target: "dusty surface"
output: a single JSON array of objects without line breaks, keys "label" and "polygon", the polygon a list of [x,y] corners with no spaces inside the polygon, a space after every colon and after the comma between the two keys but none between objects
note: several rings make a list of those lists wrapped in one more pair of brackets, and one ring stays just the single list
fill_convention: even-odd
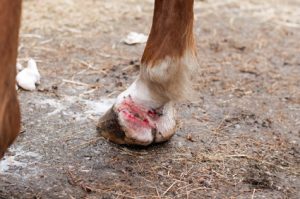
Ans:
[{"label": "dusty surface", "polygon": [[36,59],[42,75],[42,81],[37,92],[18,91],[23,115],[23,132],[0,165],[0,198],[296,198],[300,198],[300,180],[299,176],[300,156],[300,44],[300,2],[296,0],[283,1],[279,0],[257,0],[237,1],[233,0],[197,1],[195,7],[196,20],[195,31],[197,38],[200,65],[199,72],[194,82],[196,96],[193,103],[177,104],[181,127],[171,141],[164,144],[141,149],[117,146],[96,135],[96,122],[113,101],[114,98],[130,84],[138,73],[139,61],[144,45],[128,46],[119,41],[129,32],[134,31],[147,34],[150,28],[153,5],[153,1],[123,0],[103,0],[99,1],[85,0],[45,0],[41,1],[25,1],[21,34],[19,61],[23,66],[29,57]]}]

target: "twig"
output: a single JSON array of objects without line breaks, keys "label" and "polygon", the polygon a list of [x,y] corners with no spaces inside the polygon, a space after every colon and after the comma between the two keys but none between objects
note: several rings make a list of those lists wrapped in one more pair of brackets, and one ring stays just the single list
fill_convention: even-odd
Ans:
[{"label": "twig", "polygon": [[193,188],[195,189],[188,190],[188,194],[189,193],[199,190],[207,190],[211,188],[201,187],[197,187],[199,188]]},{"label": "twig", "polygon": [[104,138],[100,137],[96,137],[98,138],[95,138],[81,144],[75,146],[70,149],[72,150],[76,149],[75,150],[81,149],[82,146],[84,146],[95,143],[99,140]]},{"label": "twig", "polygon": [[229,113],[226,115],[225,115],[217,127],[218,128],[213,129],[213,131],[218,132],[222,129],[222,126],[225,121],[229,115]]},{"label": "twig", "polygon": [[178,181],[176,179],[168,188],[162,195],[163,197]]},{"label": "twig", "polygon": [[79,85],[84,86],[90,87],[90,85],[88,84],[77,81],[70,80],[64,79],[63,78],[63,82],[68,83]]},{"label": "twig", "polygon": [[251,199],[254,199],[254,196],[256,189],[254,189],[252,194]]},{"label": "twig", "polygon": [[101,86],[98,84],[87,84],[82,82],[70,80],[64,79],[62,81],[66,83],[68,83],[78,85],[84,86],[92,88],[97,88]]},{"label": "twig", "polygon": [[94,67],[89,63],[87,62],[82,60],[78,60],[79,63],[83,65],[88,67],[90,69],[96,70],[98,69]]},{"label": "twig", "polygon": [[95,190],[91,187],[83,183],[81,179],[76,179],[76,178],[73,173],[69,170],[67,170],[67,173],[69,177],[69,183],[72,185],[78,186],[82,188],[85,191],[89,193],[90,192],[95,192]]}]

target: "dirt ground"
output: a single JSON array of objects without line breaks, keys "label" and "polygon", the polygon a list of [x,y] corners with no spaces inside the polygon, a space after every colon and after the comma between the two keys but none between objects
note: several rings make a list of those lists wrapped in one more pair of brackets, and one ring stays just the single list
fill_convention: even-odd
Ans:
[{"label": "dirt ground", "polygon": [[140,58],[145,44],[131,46],[123,44],[122,39],[131,31],[148,34],[151,25],[153,6],[153,0],[38,0],[26,0],[24,4],[18,62],[25,66],[29,56],[36,60],[42,76],[41,84],[35,92],[19,91],[19,97],[22,109],[22,133],[0,164],[0,198],[165,198],[300,198],[300,0],[239,0],[204,0],[195,2],[195,32],[197,40],[199,63],[199,72],[194,81],[195,97],[192,102],[177,104],[180,122],[178,131],[170,142],[145,148],[134,148],[115,145],[98,136],[96,132],[97,120],[113,102],[114,98],[132,82],[138,74]]}]

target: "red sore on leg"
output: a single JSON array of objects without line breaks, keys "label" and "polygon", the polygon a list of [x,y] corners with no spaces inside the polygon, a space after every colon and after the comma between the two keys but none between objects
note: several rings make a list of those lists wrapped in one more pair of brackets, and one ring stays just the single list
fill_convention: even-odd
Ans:
[{"label": "red sore on leg", "polygon": [[149,110],[146,108],[141,106],[134,103],[131,97],[129,97],[123,101],[119,106],[117,109],[117,112],[122,115],[123,119],[127,122],[130,128],[135,128],[133,129],[141,128],[156,129],[156,123],[161,115],[155,110]]},{"label": "red sore on leg", "polygon": [[121,102],[114,105],[99,121],[97,128],[98,132],[104,137],[115,143],[119,144],[140,145],[146,146],[152,143],[158,143],[162,142],[167,141],[174,135],[176,127],[176,123],[174,106],[171,102],[163,105],[163,106],[155,109],[149,108],[146,103],[136,103],[129,94],[127,97],[123,97]]}]

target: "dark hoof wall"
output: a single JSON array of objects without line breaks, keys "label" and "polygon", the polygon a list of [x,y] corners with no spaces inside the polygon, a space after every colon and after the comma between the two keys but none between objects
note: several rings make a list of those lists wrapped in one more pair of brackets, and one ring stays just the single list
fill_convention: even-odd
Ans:
[{"label": "dark hoof wall", "polygon": [[135,145],[146,146],[155,143],[160,143],[168,141],[174,134],[176,129],[175,112],[172,104],[168,104],[164,106],[159,114],[147,111],[143,107],[133,106],[128,106],[128,104],[120,104],[117,109],[115,105],[109,109],[100,119],[97,126],[97,130],[99,134],[107,139],[112,142],[118,144]]},{"label": "dark hoof wall", "polygon": [[100,119],[97,126],[97,130],[99,134],[110,141],[111,141],[117,144],[126,144],[125,139],[125,134],[120,125],[118,121],[118,117],[116,113],[115,113],[113,109],[115,107],[111,107]]}]

